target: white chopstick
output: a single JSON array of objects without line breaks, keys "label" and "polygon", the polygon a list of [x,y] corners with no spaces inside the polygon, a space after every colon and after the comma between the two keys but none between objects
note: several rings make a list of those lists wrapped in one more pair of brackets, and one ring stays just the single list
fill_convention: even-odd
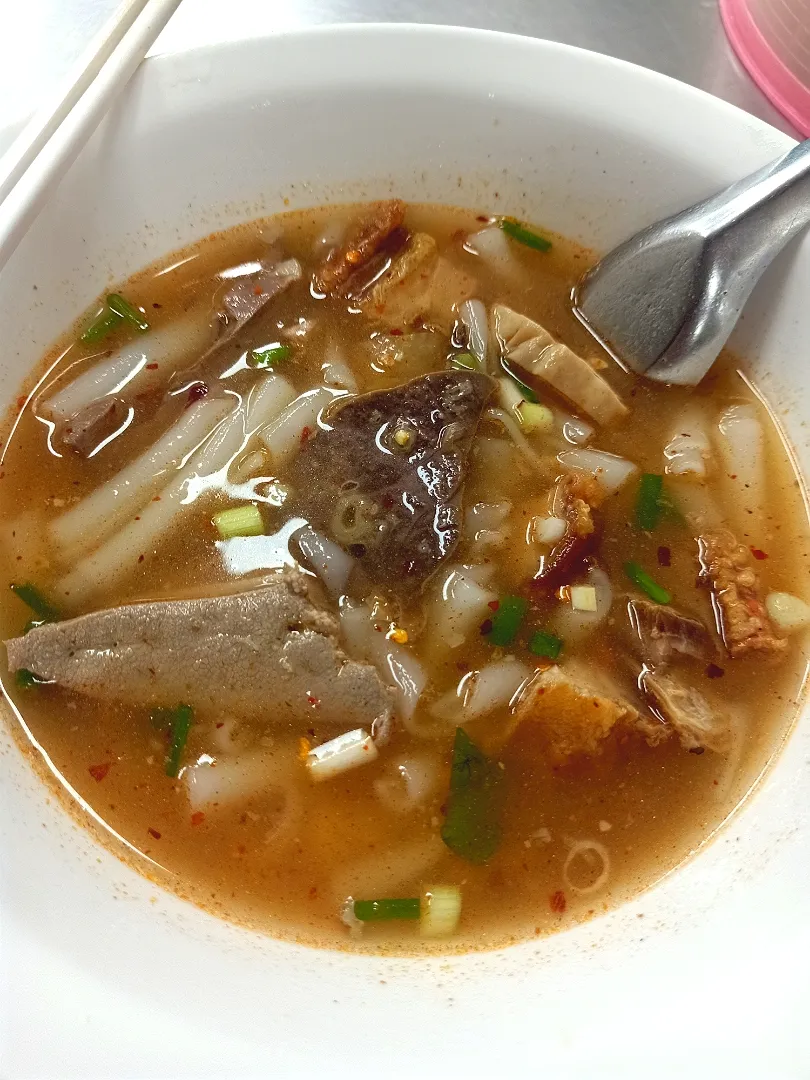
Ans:
[{"label": "white chopstick", "polygon": [[53,189],[72,163],[111,105],[118,92],[124,87],[182,0],[124,0],[67,76],[33,117],[0,160],[0,270],[4,266]]}]

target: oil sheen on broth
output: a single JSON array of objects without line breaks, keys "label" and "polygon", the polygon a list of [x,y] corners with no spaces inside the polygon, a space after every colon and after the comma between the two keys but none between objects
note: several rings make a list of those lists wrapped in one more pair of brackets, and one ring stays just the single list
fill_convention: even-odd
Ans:
[{"label": "oil sheen on broth", "polygon": [[751,787],[788,729],[803,677],[807,530],[800,486],[771,416],[728,355],[695,390],[657,386],[627,374],[602,353],[572,315],[569,294],[591,256],[571,243],[515,222],[444,207],[384,203],[291,213],[216,235],[133,278],[80,322],[49,355],[4,447],[2,479],[2,617],[11,673],[3,681],[27,728],[74,791],[147,859],[138,868],[219,915],[321,947],[415,951],[486,948],[553,931],[606,910],[654,882],[703,843]]}]

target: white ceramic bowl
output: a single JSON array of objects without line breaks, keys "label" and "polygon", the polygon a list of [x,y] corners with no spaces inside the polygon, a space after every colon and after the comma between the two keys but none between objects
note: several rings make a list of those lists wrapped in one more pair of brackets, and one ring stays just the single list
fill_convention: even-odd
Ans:
[{"label": "white ceramic bowl", "polygon": [[[708,1077],[794,1077],[810,1059],[807,1006],[810,726],[805,717],[754,799],[701,854],[637,901],[571,932],[499,952],[440,960],[389,960],[314,951],[266,939],[219,922],[152,886],[94,843],[58,808],[5,733],[2,737],[2,800],[0,827],[4,1076],[104,1078],[214,1076],[399,1076]],[[149,60],[72,170],[0,279],[1,391],[5,406],[51,340],[109,283],[187,241],[223,226],[284,208],[389,195],[465,204],[526,217],[600,248],[758,167],[791,145],[785,136],[716,99],[639,68],[547,42],[463,30],[365,26],[283,36]],[[785,253],[758,288],[737,336],[761,385],[778,407],[805,472],[810,461],[806,360],[810,338],[810,239]]]}]

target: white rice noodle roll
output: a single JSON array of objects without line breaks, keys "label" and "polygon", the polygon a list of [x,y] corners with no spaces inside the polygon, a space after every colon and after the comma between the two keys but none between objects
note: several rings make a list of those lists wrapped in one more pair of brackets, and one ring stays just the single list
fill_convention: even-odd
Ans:
[{"label": "white rice noodle roll", "polygon": [[516,274],[519,270],[519,264],[510,247],[510,242],[501,228],[494,223],[475,233],[469,235],[464,245],[465,250],[479,257],[492,268],[501,273]]},{"label": "white rice noodle roll", "polygon": [[[60,379],[55,393],[36,404],[37,412],[48,419],[66,420],[100,398],[111,395],[127,398],[168,380],[184,360],[202,349],[212,333],[203,312],[198,310],[174,320],[126,343],[110,357],[92,358],[81,364],[80,374],[64,385]],[[158,368],[146,367],[156,363]]]},{"label": "white rice noodle roll", "polygon": [[313,432],[318,426],[319,416],[322,410],[336,398],[336,393],[325,386],[301,394],[293,401],[269,424],[259,432],[259,439],[271,455],[273,467],[277,468],[283,465],[300,447],[303,434],[306,428]]},{"label": "white rice noodle roll", "polygon": [[397,896],[414,892],[418,895],[427,875],[447,851],[440,837],[436,834],[423,839],[402,843],[387,851],[377,851],[337,870],[332,880],[331,891],[336,900],[342,901],[351,896],[355,900]]},{"label": "white rice noodle roll", "polygon": [[465,512],[465,530],[467,535],[475,538],[479,530],[496,530],[502,526],[511,512],[512,504],[507,501],[495,503],[477,502]]},{"label": "white rice noodle roll", "polygon": [[563,640],[566,645],[574,643],[584,638],[602,624],[609,614],[613,601],[613,589],[608,575],[600,567],[593,567],[576,583],[593,586],[596,596],[596,611],[576,610],[568,599],[559,603],[548,622],[549,629]]},{"label": "white rice noodle roll", "polygon": [[531,543],[542,543],[550,546],[555,544],[562,539],[567,529],[567,523],[564,518],[553,516],[536,515],[531,520],[527,529],[527,541]]},{"label": "white rice noodle roll", "polygon": [[[542,472],[546,472],[546,462],[532,447],[520,429],[519,423],[513,410],[510,411],[504,408],[492,407],[486,410],[486,416],[501,423],[517,449],[533,469]],[[512,380],[499,380],[503,383],[510,382]]]},{"label": "white rice noodle roll", "polygon": [[490,663],[480,670],[467,673],[460,681],[456,689],[441,696],[430,707],[429,712],[439,719],[460,723],[488,714],[498,708],[508,706],[517,695],[532,674],[532,669],[513,658]]},{"label": "white rice noodle roll", "polygon": [[437,756],[425,753],[413,753],[406,756],[387,762],[381,774],[374,780],[373,785],[376,794],[385,807],[395,813],[402,814],[418,809],[437,793],[442,779],[442,767]]},{"label": "white rice noodle roll", "polygon": [[224,760],[202,755],[198,762],[182,769],[181,780],[185,786],[191,810],[214,814],[253,799],[267,800],[272,805],[271,824],[267,837],[268,841],[278,841],[300,822],[303,804],[298,764],[292,756],[284,757],[267,751],[246,753]]},{"label": "white rice noodle roll", "polygon": [[426,674],[419,660],[411,651],[387,638],[384,629],[379,631],[368,606],[351,601],[344,597],[341,602],[340,611],[341,626],[347,651],[355,658],[374,664],[381,677],[394,689],[396,713],[406,726],[413,716],[418,701],[426,683]]},{"label": "white rice noodle roll", "polygon": [[467,343],[467,349],[471,355],[475,357],[480,370],[485,371],[487,366],[489,335],[487,311],[483,302],[477,299],[468,299],[459,306],[458,313],[459,318],[466,329]]},{"label": "white rice noodle roll", "polygon": [[461,646],[472,632],[486,616],[489,604],[497,600],[497,594],[481,586],[467,571],[465,567],[453,567],[446,574],[434,596],[427,619],[430,635],[431,649],[443,646],[452,649]]},{"label": "white rice noodle roll", "polygon": [[668,478],[666,488],[676,507],[696,534],[709,529],[715,529],[724,526],[724,518],[712,492],[706,483],[698,482],[693,478],[682,475]]},{"label": "white rice noodle roll", "polygon": [[65,561],[70,561],[83,551],[92,547],[117,528],[151,498],[167,480],[167,473],[180,468],[183,462],[201,443],[234,407],[234,398],[229,396],[220,398],[204,398],[185,410],[173,425],[150,447],[88,496],[52,522],[50,529],[51,538]]},{"label": "white rice noodle roll", "polygon": [[768,487],[766,482],[765,437],[757,407],[752,403],[731,405],[720,415],[714,436],[722,465],[722,481],[726,494],[726,504],[740,538],[749,537],[768,508]]},{"label": "white rice noodle roll", "polygon": [[669,440],[664,448],[665,465],[664,470],[667,475],[689,477],[700,480],[705,479],[711,463],[712,453],[707,418],[703,409],[694,402],[682,411],[672,429]]},{"label": "white rice noodle roll", "polygon": [[554,407],[552,411],[555,429],[567,443],[578,446],[586,445],[594,435],[596,430],[595,426],[587,420],[573,415],[558,408]]},{"label": "white rice noodle roll", "polygon": [[56,592],[67,607],[80,604],[100,588],[111,585],[137,568],[141,554],[148,558],[179,517],[197,498],[226,484],[229,465],[244,450],[258,427],[266,422],[294,393],[288,382],[280,376],[268,375],[253,391],[247,403],[242,403],[222,422],[196,454],[174,474],[168,485],[161,490],[159,499],[148,503],[121,529],[78,563],[57,585]]},{"label": "white rice noodle roll", "polygon": [[785,592],[772,592],[766,596],[765,606],[771,620],[785,633],[790,633],[805,629],[810,625],[810,606],[806,601],[795,595]]},{"label": "white rice noodle roll", "polygon": [[321,369],[323,382],[327,388],[344,390],[351,394],[356,394],[358,390],[358,383],[349,365],[342,347],[337,342],[333,341],[327,345]]},{"label": "white rice noodle roll", "polygon": [[310,525],[306,525],[292,536],[307,561],[307,566],[319,577],[332,597],[337,598],[345,593],[348,580],[356,561],[338,545],[313,529]]},{"label": "white rice noodle roll", "polygon": [[630,477],[638,472],[638,467],[633,463],[616,455],[599,450],[580,448],[561,452],[557,456],[557,461],[567,469],[588,473],[598,481],[609,495],[617,493]]}]

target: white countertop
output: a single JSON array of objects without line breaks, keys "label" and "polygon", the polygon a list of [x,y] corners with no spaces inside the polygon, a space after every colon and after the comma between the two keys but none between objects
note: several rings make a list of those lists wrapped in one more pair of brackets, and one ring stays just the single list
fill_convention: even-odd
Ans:
[{"label": "white countertop", "polygon": [[[336,0],[185,0],[158,40],[153,52],[172,51],[222,41],[335,22],[424,22],[464,25],[542,37],[606,53],[662,72],[713,93],[795,135],[790,125],[772,108],[739,64],[724,35],[715,0],[499,0]],[[41,96],[79,54],[94,32],[117,7],[117,0],[28,0],[21,4],[5,0],[0,39],[0,126],[30,114]]]}]

